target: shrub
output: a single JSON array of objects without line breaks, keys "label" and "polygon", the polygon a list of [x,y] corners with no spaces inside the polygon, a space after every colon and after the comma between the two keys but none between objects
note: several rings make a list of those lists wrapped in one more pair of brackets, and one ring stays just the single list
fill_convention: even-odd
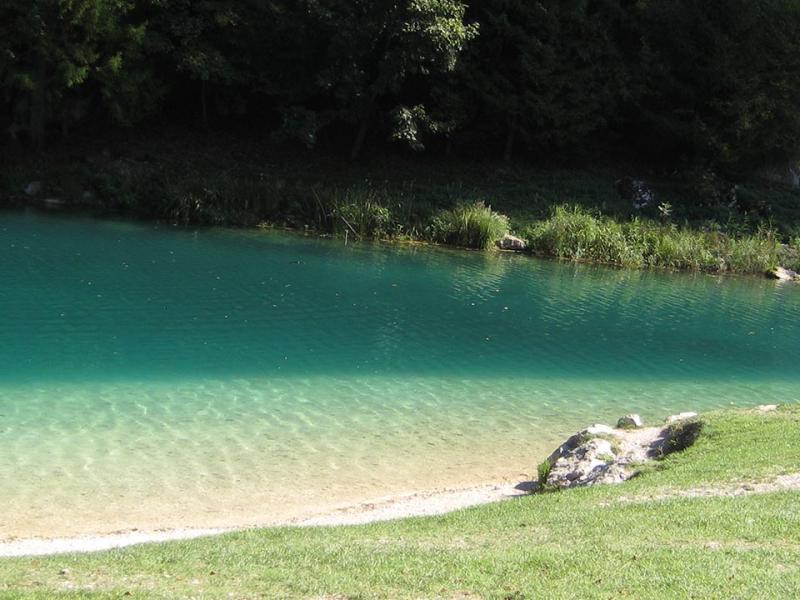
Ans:
[{"label": "shrub", "polygon": [[546,459],[538,465],[537,470],[537,474],[538,478],[537,481],[539,490],[544,490],[548,485],[547,481],[552,469],[552,465],[549,459]]},{"label": "shrub", "polygon": [[504,215],[493,211],[490,206],[486,206],[483,202],[476,202],[471,204],[461,204],[452,209],[442,211],[435,215],[429,229],[431,238],[435,241],[442,243],[470,248],[488,248],[509,231],[509,219]]},{"label": "shrub", "polygon": [[686,420],[673,424],[668,427],[666,436],[664,441],[660,448],[659,458],[663,458],[673,453],[683,451],[693,445],[699,437],[702,432],[704,425],[702,421],[696,420]]},{"label": "shrub", "polygon": [[359,237],[372,238],[381,237],[391,233],[392,217],[390,209],[384,204],[378,192],[371,187],[349,188],[343,192],[336,191],[330,201],[332,205],[331,215],[333,219],[333,232],[339,232],[350,231]]}]

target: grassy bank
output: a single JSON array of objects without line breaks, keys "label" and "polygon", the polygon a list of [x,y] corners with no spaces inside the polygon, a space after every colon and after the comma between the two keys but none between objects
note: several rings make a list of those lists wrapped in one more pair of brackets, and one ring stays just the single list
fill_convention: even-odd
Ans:
[{"label": "grassy bank", "polygon": [[691,448],[663,459],[658,468],[620,486],[590,488],[533,496],[432,518],[422,518],[355,527],[257,530],[192,541],[143,546],[96,554],[0,560],[0,597],[19,598],[137,597],[142,598],[245,598],[268,597],[319,598],[663,598],[795,597],[800,590],[800,491],[782,491],[733,495],[759,482],[800,471],[800,407],[792,406],[771,413],[729,411],[705,414],[702,435]]},{"label": "grassy bank", "polygon": [[636,217],[626,221],[618,221],[581,208],[561,205],[556,207],[549,218],[533,223],[523,230],[522,235],[532,250],[542,255],[580,261],[598,262],[628,267],[659,267],[681,270],[696,270],[710,272],[761,273],[778,265],[800,268],[800,238],[794,238],[783,244],[778,233],[767,225],[762,225],[753,233],[734,235],[717,227],[694,229],[687,225],[649,220]]},{"label": "grassy bank", "polygon": [[[721,199],[723,184],[700,172],[647,177],[657,199],[655,206],[639,211],[616,193],[615,179],[629,172],[625,167],[585,170],[501,166],[452,161],[430,164],[400,157],[376,158],[356,165],[323,155],[280,153],[273,150],[229,140],[211,144],[207,139],[170,141],[145,138],[100,148],[42,156],[22,156],[0,163],[0,202],[22,204],[54,197],[66,205],[102,213],[112,211],[181,224],[281,227],[360,239],[415,240],[469,247],[489,247],[508,230],[524,238],[538,255],[632,267],[660,267],[718,272],[760,273],[779,264],[792,268],[800,267],[800,192],[759,180],[738,188],[735,208]],[[43,184],[35,199],[27,196],[22,191],[33,180]]]}]

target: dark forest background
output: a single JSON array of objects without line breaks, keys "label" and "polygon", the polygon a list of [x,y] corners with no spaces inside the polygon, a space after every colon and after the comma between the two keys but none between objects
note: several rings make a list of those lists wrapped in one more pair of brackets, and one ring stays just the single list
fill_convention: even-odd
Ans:
[{"label": "dark forest background", "polygon": [[672,165],[710,168],[729,177],[798,158],[800,141],[800,0],[476,0],[470,4],[451,0],[4,0],[0,6],[0,120],[6,141],[43,149],[56,140],[138,125],[174,124],[193,130],[248,131],[273,142],[304,147],[331,147],[356,159],[370,146],[395,144],[413,151],[479,157],[534,160],[557,156],[568,160],[612,152]]}]

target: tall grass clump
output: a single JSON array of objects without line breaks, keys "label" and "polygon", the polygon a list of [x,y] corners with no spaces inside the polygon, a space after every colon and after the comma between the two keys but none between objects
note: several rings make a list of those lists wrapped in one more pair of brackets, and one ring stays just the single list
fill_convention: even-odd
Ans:
[{"label": "tall grass clump", "polygon": [[342,234],[349,232],[361,238],[378,238],[387,236],[392,233],[392,214],[380,192],[372,187],[363,187],[359,186],[340,190],[335,190],[328,199],[331,208],[330,215],[333,232]]},{"label": "tall grass clump", "polygon": [[645,265],[674,269],[689,270],[716,271],[720,268],[720,261],[712,250],[711,236],[701,234],[695,231],[679,228],[673,224],[662,225],[648,223],[643,226],[650,230],[650,234],[646,239],[650,242],[645,245]]},{"label": "tall grass clump", "polygon": [[552,469],[552,464],[549,458],[541,462],[537,467],[537,491],[543,492],[544,491],[549,491],[554,488],[548,484],[548,479]]},{"label": "tall grass clump", "polygon": [[608,218],[596,215],[580,207],[562,205],[554,208],[551,217],[528,227],[524,234],[531,249],[535,252],[564,259],[583,261],[603,262],[628,266],[642,266],[644,262],[641,249],[636,243],[636,238],[630,238],[621,224]]},{"label": "tall grass clump", "polygon": [[759,273],[777,265],[785,255],[792,254],[790,245],[784,249],[772,230],[762,229],[753,234],[727,235],[718,231],[700,231],[667,223],[638,219],[622,223],[579,207],[557,206],[549,218],[529,226],[523,234],[532,250],[540,254],[577,261],[588,261],[635,267],[647,266],[713,272]]},{"label": "tall grass clump", "polygon": [[496,212],[482,202],[476,202],[467,204],[460,204],[451,209],[441,211],[433,217],[429,230],[431,238],[436,242],[469,248],[485,249],[489,247],[509,232],[509,220],[507,216]]},{"label": "tall grass clump", "polygon": [[726,260],[731,271],[750,273],[764,272],[766,270],[779,266],[781,245],[771,230],[760,228],[756,234],[737,238],[731,238],[727,239]]},{"label": "tall grass clump", "polygon": [[796,271],[800,271],[800,237],[796,237],[790,241],[785,248],[781,257],[782,265]]}]

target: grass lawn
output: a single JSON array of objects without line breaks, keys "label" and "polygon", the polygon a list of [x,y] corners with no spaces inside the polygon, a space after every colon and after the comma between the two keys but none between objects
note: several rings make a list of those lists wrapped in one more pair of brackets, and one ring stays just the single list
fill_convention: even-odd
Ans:
[{"label": "grass lawn", "polygon": [[800,473],[800,406],[783,406],[776,412],[724,411],[703,415],[704,429],[695,445],[660,462],[656,468],[620,486],[589,488],[546,494],[456,512],[445,516],[336,528],[290,528],[255,530],[190,541],[148,545],[88,555],[0,559],[0,598],[102,597],[175,598],[455,598],[790,598],[800,596],[800,491],[733,494],[779,476]]}]

